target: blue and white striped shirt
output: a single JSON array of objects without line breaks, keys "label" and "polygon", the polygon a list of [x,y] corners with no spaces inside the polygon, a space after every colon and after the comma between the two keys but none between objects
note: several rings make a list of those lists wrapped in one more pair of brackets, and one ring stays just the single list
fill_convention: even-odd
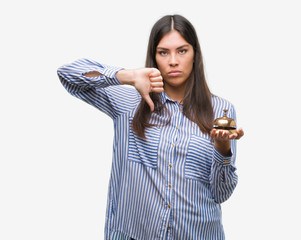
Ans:
[{"label": "blue and white striped shirt", "polygon": [[[65,65],[58,69],[58,75],[64,87],[74,96],[94,106],[111,117],[114,122],[113,160],[108,195],[105,232],[105,239],[133,239],[140,240],[171,239],[183,240],[194,239],[219,240],[225,238],[221,219],[221,203],[227,200],[232,194],[237,183],[235,163],[236,141],[231,141],[232,156],[226,157],[220,154],[215,148],[208,135],[201,132],[198,126],[183,115],[182,105],[168,97],[166,93],[162,92],[162,102],[171,114],[160,114],[152,113],[150,122],[159,125],[146,129],[146,139],[139,138],[132,130],[130,125],[141,99],[140,95],[134,88],[121,85],[115,75],[121,68],[110,67],[88,59],[80,59],[69,65]],[[226,100],[212,95],[212,100],[215,118],[223,116],[223,110],[227,108],[229,117],[236,119],[234,106]],[[97,71],[103,74],[98,77],[89,78],[83,75],[92,71]],[[170,118],[169,125],[160,126],[161,122],[165,122]]]}]

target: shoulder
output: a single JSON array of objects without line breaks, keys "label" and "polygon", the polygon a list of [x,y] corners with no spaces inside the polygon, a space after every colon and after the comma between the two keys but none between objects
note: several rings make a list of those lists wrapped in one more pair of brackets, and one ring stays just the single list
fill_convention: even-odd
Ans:
[{"label": "shoulder", "polygon": [[228,117],[234,118],[235,116],[235,108],[233,104],[228,100],[215,95],[212,95],[212,105],[214,113],[214,118],[222,117],[224,114],[223,110],[228,110]]}]

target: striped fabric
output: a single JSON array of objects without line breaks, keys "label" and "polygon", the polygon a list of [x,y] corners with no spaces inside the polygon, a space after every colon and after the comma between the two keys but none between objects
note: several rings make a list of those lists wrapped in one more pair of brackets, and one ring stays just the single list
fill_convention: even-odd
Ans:
[{"label": "striped fabric", "polygon": [[[81,59],[58,69],[58,75],[64,87],[74,96],[94,106],[111,117],[114,122],[113,160],[108,195],[105,232],[105,239],[128,239],[133,238],[137,240],[173,239],[181,240],[196,239],[217,240],[225,238],[221,219],[221,203],[227,200],[231,195],[237,183],[235,163],[236,141],[231,141],[232,156],[224,157],[215,149],[207,134],[203,134],[195,123],[187,119],[182,112],[182,105],[162,93],[162,100],[171,115],[166,112],[160,115],[153,113],[150,122],[158,126],[146,129],[146,139],[142,139],[135,134],[130,127],[131,122],[141,98],[138,92],[134,88],[121,85],[115,75],[121,68],[116,68],[101,64],[91,60]],[[214,109],[215,118],[223,116],[223,109],[229,109],[228,116],[236,120],[235,111],[231,103],[214,95],[212,101]],[[82,75],[91,71],[97,71],[103,74],[98,77],[90,78]],[[170,123],[166,125],[162,124],[170,119]]]}]

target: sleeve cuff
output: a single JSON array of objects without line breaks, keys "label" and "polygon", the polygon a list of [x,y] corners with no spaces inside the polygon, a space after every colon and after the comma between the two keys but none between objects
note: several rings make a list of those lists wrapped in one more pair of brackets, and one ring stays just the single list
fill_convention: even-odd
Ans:
[{"label": "sleeve cuff", "polygon": [[108,66],[107,65],[103,65],[103,68],[99,71],[105,79],[105,80],[108,84],[109,85],[119,85],[121,84],[117,78],[116,75],[116,73],[124,68]]},{"label": "sleeve cuff", "polygon": [[214,149],[213,154],[213,160],[216,161],[216,162],[226,166],[227,165],[231,165],[232,163],[232,155],[233,157],[232,152],[230,156],[223,156],[219,151],[218,153],[218,149],[217,151],[215,147]]}]

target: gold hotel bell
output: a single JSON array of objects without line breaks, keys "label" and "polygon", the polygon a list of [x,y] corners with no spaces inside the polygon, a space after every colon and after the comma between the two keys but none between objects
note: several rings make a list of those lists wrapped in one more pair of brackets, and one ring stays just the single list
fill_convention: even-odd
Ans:
[{"label": "gold hotel bell", "polygon": [[213,126],[213,128],[217,129],[228,130],[230,134],[232,134],[236,132],[236,123],[234,119],[230,118],[227,117],[227,112],[229,111],[225,109],[224,112],[224,116],[220,118],[215,119]]}]

